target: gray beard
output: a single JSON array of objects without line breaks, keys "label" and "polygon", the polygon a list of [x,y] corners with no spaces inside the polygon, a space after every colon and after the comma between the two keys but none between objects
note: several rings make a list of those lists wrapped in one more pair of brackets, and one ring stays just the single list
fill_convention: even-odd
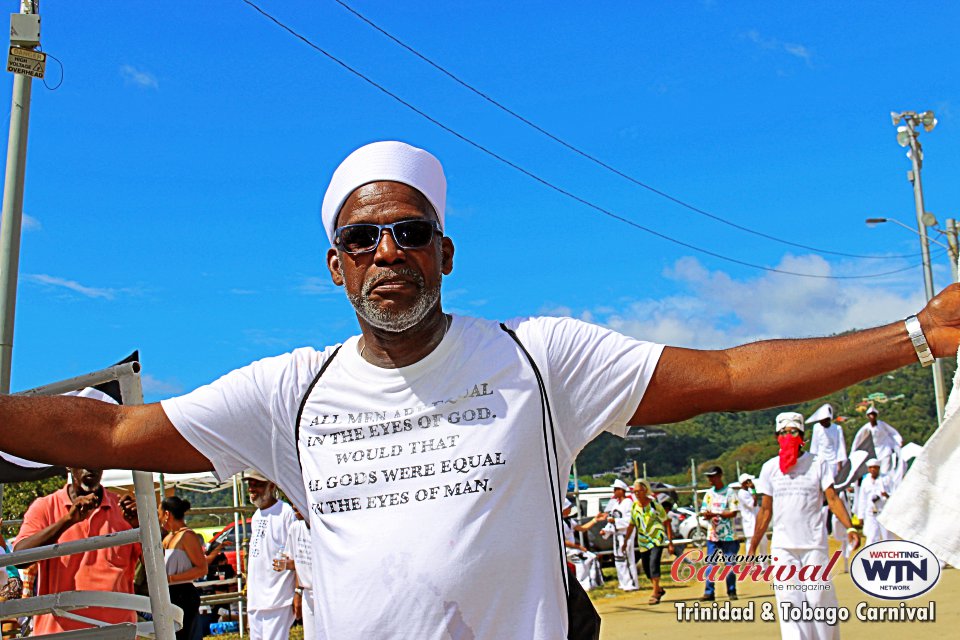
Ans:
[{"label": "gray beard", "polygon": [[255,499],[250,499],[251,503],[259,509],[262,509],[264,504],[268,504],[272,501],[273,497],[271,494],[266,493]]},{"label": "gray beard", "polygon": [[418,289],[418,293],[413,307],[405,311],[395,312],[385,310],[370,300],[369,296],[371,291],[383,276],[375,276],[365,281],[360,293],[356,295],[347,295],[357,314],[373,327],[386,331],[398,333],[413,327],[426,318],[429,313],[438,302],[440,297],[440,285],[428,289],[421,275],[412,269],[406,268],[401,268],[391,272],[415,279]]}]

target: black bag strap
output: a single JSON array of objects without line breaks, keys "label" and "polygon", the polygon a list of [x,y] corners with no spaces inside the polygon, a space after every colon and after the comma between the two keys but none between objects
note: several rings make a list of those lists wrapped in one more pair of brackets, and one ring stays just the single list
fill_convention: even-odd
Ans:
[{"label": "black bag strap", "polygon": [[297,456],[298,466],[302,474],[303,470],[299,445],[300,426],[304,409],[307,402],[313,390],[318,382],[341,349],[342,345],[339,345],[324,363],[308,387],[300,403],[295,422],[294,429],[294,443]]},{"label": "black bag strap", "polygon": [[[536,378],[541,399],[542,421],[542,426],[546,461],[551,497],[555,518],[554,518],[561,563],[560,568],[565,591],[569,598],[571,592],[566,562],[566,557],[563,533],[561,529],[561,515],[556,498],[560,484],[555,427],[543,377],[534,360],[514,331],[507,327],[504,323],[500,323],[499,327],[514,340],[529,363]],[[551,462],[551,443],[553,451],[553,462]],[[548,437],[548,422],[549,424],[549,440]],[[556,485],[554,479],[557,474]]]}]

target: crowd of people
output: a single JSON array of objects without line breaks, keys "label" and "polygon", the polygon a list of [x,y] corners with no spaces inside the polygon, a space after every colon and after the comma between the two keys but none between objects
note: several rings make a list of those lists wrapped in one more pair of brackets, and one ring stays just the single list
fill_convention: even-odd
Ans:
[{"label": "crowd of people", "polygon": [[[703,471],[711,487],[701,497],[699,513],[707,526],[706,558],[721,558],[732,566],[742,547],[766,569],[772,556],[778,558],[776,564],[825,565],[828,559],[828,537],[830,533],[841,543],[846,573],[850,557],[863,541],[868,545],[894,537],[876,520],[907,469],[902,453],[903,439],[894,427],[878,419],[879,412],[873,404],[865,410],[866,423],[856,432],[849,457],[841,423],[835,422],[833,406],[825,404],[805,420],[800,413],[786,412],[776,416],[775,432],[780,453],[763,464],[758,478],[743,472],[734,483],[726,483],[722,467],[712,465]],[[621,591],[638,591],[636,548],[640,550],[639,563],[653,590],[648,604],[658,604],[666,591],[660,584],[660,566],[664,549],[674,554],[674,540],[680,539],[672,529],[672,520],[645,479],[636,480],[631,494],[625,481],[615,480],[605,510],[583,525],[567,524],[569,549],[585,569],[596,574],[597,556],[572,540],[574,531],[586,531],[597,522],[607,522],[603,533],[613,538],[613,558]],[[799,605],[803,600],[813,606],[837,606],[833,588],[810,592],[790,588],[776,590],[777,600]],[[726,597],[738,600],[736,576],[731,572],[726,577]],[[714,583],[707,579],[701,601],[714,601],[717,596]],[[784,622],[784,637],[807,637],[790,622]],[[603,584],[593,579],[580,582],[586,590]],[[569,520],[573,505],[568,500],[563,516]],[[815,637],[832,637],[837,629],[831,628]],[[773,539],[768,541],[767,530],[773,524]],[[669,506],[669,495],[660,495]],[[853,526],[856,518],[862,527]]]},{"label": "crowd of people", "polygon": [[[254,640],[287,640],[295,620],[303,620],[305,640],[314,638],[311,556],[308,525],[299,512],[279,498],[276,485],[256,470],[245,473],[250,502],[257,507],[250,524],[251,533],[246,571],[249,636]],[[201,593],[236,593],[236,573],[223,552],[232,543],[229,538],[205,550],[203,537],[185,524],[191,502],[173,494],[162,499],[158,509],[170,601],[183,611],[182,627],[176,632],[177,640],[199,640],[209,633],[209,620],[228,621],[239,619],[237,602],[229,602],[201,624]],[[129,496],[119,497],[101,484],[102,470],[70,469],[67,485],[52,494],[32,501],[11,550],[0,546],[0,554],[124,531],[139,525],[135,500]],[[12,585],[15,577],[20,592],[15,597],[28,597],[68,591],[104,591],[147,594],[139,544],[131,544],[41,561],[22,568],[8,567]],[[89,627],[88,619],[108,623],[137,622],[137,612],[115,608],[93,607],[42,615],[20,621],[2,621],[10,630],[38,636]]]}]

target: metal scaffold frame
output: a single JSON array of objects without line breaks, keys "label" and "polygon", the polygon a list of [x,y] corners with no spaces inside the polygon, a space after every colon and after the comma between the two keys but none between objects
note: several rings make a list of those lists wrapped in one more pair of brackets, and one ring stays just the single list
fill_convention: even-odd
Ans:
[{"label": "metal scaffold frame", "polygon": [[[137,529],[60,544],[54,544],[0,556],[0,565],[6,566],[22,564],[109,547],[140,543],[150,597],[120,593],[89,591],[78,591],[0,602],[0,619],[49,613],[95,625],[94,635],[90,635],[90,630],[74,631],[55,635],[64,638],[110,637],[123,638],[143,637],[161,640],[174,640],[176,630],[182,626],[183,611],[171,604],[169,593],[152,472],[132,471],[134,488],[140,525]],[[143,405],[143,397],[139,362],[119,364],[96,372],[21,392],[15,395],[30,396],[57,395],[115,381],[119,383],[123,405]],[[149,623],[113,625],[72,614],[70,610],[92,606],[151,612],[154,620]]]}]

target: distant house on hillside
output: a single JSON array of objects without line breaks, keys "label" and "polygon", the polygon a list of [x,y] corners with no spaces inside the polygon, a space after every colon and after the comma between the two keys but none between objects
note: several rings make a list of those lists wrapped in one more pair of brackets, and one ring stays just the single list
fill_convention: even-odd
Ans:
[{"label": "distant house on hillside", "polygon": [[628,440],[641,440],[649,438],[653,438],[662,437],[668,435],[667,431],[663,429],[652,427],[630,427],[625,438]]}]

